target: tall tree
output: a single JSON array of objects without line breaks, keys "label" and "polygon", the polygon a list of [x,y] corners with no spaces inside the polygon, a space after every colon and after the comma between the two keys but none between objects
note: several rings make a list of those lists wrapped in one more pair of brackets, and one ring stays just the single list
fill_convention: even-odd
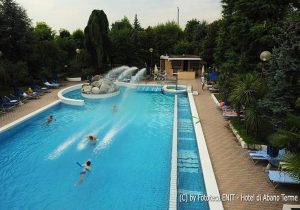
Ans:
[{"label": "tall tree", "polygon": [[300,60],[299,56],[300,52],[299,48],[300,44],[300,36],[299,32],[300,30],[299,17],[299,12],[294,19],[289,19],[285,22],[278,39],[279,47],[275,48],[272,53],[272,57],[270,61],[270,64],[266,71],[268,92],[265,97],[261,102],[261,104],[265,111],[264,113],[276,127],[282,125],[282,121],[288,111],[295,111],[295,103],[300,94],[300,72],[299,68],[300,64]]},{"label": "tall tree", "polygon": [[78,48],[80,49],[84,48],[84,32],[80,29],[75,30],[72,34],[72,36],[71,36],[73,40],[74,40],[76,44],[76,48]]},{"label": "tall tree", "polygon": [[87,52],[89,53],[92,59],[93,65],[101,72],[99,73],[104,73],[105,70],[102,68],[106,65],[107,65],[110,59],[110,50],[111,46],[110,41],[108,35],[109,25],[106,14],[105,14],[103,10],[93,10],[89,18],[87,26],[85,28],[84,32],[85,44]]},{"label": "tall tree", "polygon": [[109,35],[112,42],[112,56],[113,62],[114,64],[125,65],[136,65],[134,61],[133,55],[135,47],[134,48],[134,43],[132,37],[133,30],[132,26],[127,17],[125,17],[121,20],[117,21],[114,23],[112,25]]},{"label": "tall tree", "polygon": [[208,29],[207,34],[203,43],[203,58],[207,63],[208,66],[212,66],[215,63],[214,58],[215,49],[217,44],[216,40],[219,29],[220,21],[218,20],[219,21],[215,21],[208,25]]},{"label": "tall tree", "polygon": [[45,41],[45,40],[49,41],[54,39],[55,35],[55,30],[54,32],[50,26],[49,26],[44,22],[37,22],[35,27],[34,30],[36,36],[39,41]]},{"label": "tall tree", "polygon": [[25,10],[13,0],[0,0],[0,48],[2,52],[4,57],[13,61],[16,61],[20,59],[26,60],[30,51],[30,47],[32,39],[32,33],[31,22],[27,15]]}]

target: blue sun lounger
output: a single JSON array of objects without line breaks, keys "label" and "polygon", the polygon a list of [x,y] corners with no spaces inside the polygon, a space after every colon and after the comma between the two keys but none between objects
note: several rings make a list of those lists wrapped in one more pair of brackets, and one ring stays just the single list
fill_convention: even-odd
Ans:
[{"label": "blue sun lounger", "polygon": [[288,172],[284,171],[279,171],[269,170],[268,172],[268,176],[271,183],[273,184],[275,188],[280,184],[300,184],[300,180],[298,180],[290,175]]},{"label": "blue sun lounger", "polygon": [[282,159],[282,157],[286,152],[286,150],[285,149],[281,149],[280,151],[279,149],[279,153],[277,157],[272,157],[268,154],[266,150],[253,151],[249,150],[248,152],[251,159],[254,163],[255,164],[260,161],[268,161],[273,165],[278,165],[280,160]]},{"label": "blue sun lounger", "polygon": [[272,158],[267,154],[267,151],[261,150],[259,151],[249,151],[249,155],[251,159],[254,163],[255,164],[260,161],[268,161]]}]

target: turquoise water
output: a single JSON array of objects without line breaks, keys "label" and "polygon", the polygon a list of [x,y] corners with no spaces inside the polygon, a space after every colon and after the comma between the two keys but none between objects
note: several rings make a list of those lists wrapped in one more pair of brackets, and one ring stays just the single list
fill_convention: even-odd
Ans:
[{"label": "turquoise water", "polygon": [[[67,105],[59,104],[14,128],[0,134],[0,209],[106,209],[110,210],[119,209],[168,209],[170,173],[174,97],[164,95],[160,93],[140,93],[130,89],[121,89],[121,94],[113,98],[95,101],[87,100],[85,107],[74,107]],[[83,182],[79,184],[79,180],[81,169],[75,162],[84,163],[89,158],[92,162],[92,171],[86,174]],[[95,145],[84,138],[90,134],[98,135],[99,139]],[[48,125],[44,123],[49,115],[53,115],[56,120]],[[67,95],[74,98],[80,98],[79,92],[73,91]],[[113,104],[117,104],[117,111],[113,112],[111,108]]]},{"label": "turquoise water", "polygon": [[177,133],[178,137],[178,165],[177,169],[178,181],[178,209],[183,210],[208,210],[209,208],[208,202],[200,198],[206,195],[206,191],[203,176],[196,139],[190,107],[189,102],[187,97],[182,95],[178,95],[178,129]]}]

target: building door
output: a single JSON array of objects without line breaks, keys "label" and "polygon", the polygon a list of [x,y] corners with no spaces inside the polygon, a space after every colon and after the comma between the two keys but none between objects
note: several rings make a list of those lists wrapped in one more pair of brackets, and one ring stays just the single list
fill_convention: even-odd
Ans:
[{"label": "building door", "polygon": [[183,62],[183,71],[188,71],[188,62],[189,61],[185,60]]}]

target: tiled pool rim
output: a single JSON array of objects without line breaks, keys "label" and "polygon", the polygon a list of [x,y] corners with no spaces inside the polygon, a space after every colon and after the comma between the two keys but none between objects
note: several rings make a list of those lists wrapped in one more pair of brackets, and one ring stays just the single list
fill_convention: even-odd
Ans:
[{"label": "tiled pool rim", "polygon": [[83,84],[79,84],[77,85],[73,85],[75,86],[68,87],[58,92],[58,97],[62,103],[69,104],[69,105],[82,106],[85,104],[84,100],[78,99],[73,99],[64,97],[64,93],[65,94],[74,90],[81,89],[82,85]]},{"label": "tiled pool rim", "polygon": [[[197,120],[193,118],[194,129],[195,131],[200,159],[202,167],[203,174],[207,195],[216,196],[220,196],[217,184],[213,170],[210,158],[208,151],[201,124],[201,122],[196,124]],[[58,100],[33,112],[0,128],[0,133],[1,133],[29,119],[61,102],[61,100]],[[199,117],[193,96],[191,92],[188,92],[188,97],[189,99],[192,116]],[[222,210],[224,209],[221,201],[209,201],[210,209],[215,210]],[[80,85],[75,85],[73,90],[78,89],[83,84],[78,84]],[[156,85],[150,84],[138,84],[143,85],[155,86]],[[135,87],[139,85],[131,85],[131,87]],[[186,89],[190,90],[191,88],[189,87]],[[177,210],[177,203],[175,207]],[[169,201],[169,207],[171,202]],[[68,89],[70,88],[65,88]]]},{"label": "tiled pool rim", "polygon": [[177,135],[177,122],[178,118],[177,107],[177,95],[175,95],[174,104],[173,126],[172,148],[171,166],[170,189],[169,206],[169,210],[176,210],[177,208],[177,144],[178,140]]},{"label": "tiled pool rim", "polygon": [[[196,106],[192,92],[188,92],[188,96],[192,115],[193,116],[197,118],[193,118],[194,129],[195,131],[198,149],[200,159],[201,163],[203,176],[205,184],[207,196],[215,196],[219,197],[220,195],[215,176],[211,162],[206,143],[204,135],[201,124],[201,120],[197,123],[199,116],[197,111]],[[208,202],[211,210],[224,210],[223,205],[221,201],[215,201],[209,200]]]}]

